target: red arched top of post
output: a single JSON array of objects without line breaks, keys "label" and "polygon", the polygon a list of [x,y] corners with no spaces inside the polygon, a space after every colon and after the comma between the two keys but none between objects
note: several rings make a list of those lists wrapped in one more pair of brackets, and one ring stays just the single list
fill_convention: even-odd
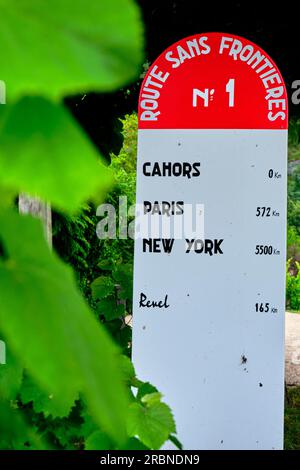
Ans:
[{"label": "red arched top of post", "polygon": [[288,129],[288,102],[286,88],[282,77],[275,63],[260,47],[245,39],[234,35],[222,33],[205,33],[191,36],[177,42],[164,51],[150,67],[142,83],[139,101],[139,129]]}]

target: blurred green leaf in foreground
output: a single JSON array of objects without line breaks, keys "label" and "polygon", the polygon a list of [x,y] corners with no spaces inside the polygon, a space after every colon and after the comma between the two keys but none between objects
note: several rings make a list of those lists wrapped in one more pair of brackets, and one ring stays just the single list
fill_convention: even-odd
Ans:
[{"label": "blurred green leaf in foreground", "polygon": [[[110,177],[95,148],[64,106],[62,98],[72,94],[112,90],[126,83],[138,74],[143,48],[142,27],[137,6],[130,0],[78,0],[74,2],[70,0],[0,0],[0,41],[1,51],[0,78],[6,82],[8,104],[0,107],[0,339],[6,340],[8,364],[0,364],[0,448],[22,448],[25,444],[32,448],[47,447],[47,432],[36,441],[37,422],[28,423],[26,416],[29,407],[21,403],[39,399],[35,406],[45,415],[60,416],[72,413],[79,397],[101,433],[107,434],[114,444],[125,442],[128,396],[119,363],[119,351],[80,295],[70,267],[65,266],[47,246],[40,222],[17,214],[13,207],[19,192],[24,190],[31,196],[45,199],[56,207],[66,211],[74,211],[86,200],[106,191],[110,183]],[[89,442],[100,442],[98,436]]]}]

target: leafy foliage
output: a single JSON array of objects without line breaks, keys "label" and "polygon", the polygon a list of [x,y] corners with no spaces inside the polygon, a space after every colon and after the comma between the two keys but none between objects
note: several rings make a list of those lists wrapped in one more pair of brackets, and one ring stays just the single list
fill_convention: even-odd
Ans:
[{"label": "leafy foliage", "polygon": [[285,427],[284,446],[285,450],[300,450],[300,387],[290,387],[287,391],[286,398],[285,421]]},{"label": "leafy foliage", "polygon": [[108,321],[123,316],[127,313],[131,313],[132,293],[133,288],[132,283],[133,272],[131,264],[122,264],[118,263],[113,266],[109,276],[102,276],[95,279],[91,284],[92,294],[96,304],[96,311]]},{"label": "leafy foliage", "polygon": [[[100,240],[95,237],[96,227],[98,220],[91,213],[96,210],[92,207],[85,207],[78,217],[66,218],[60,215],[55,218],[54,229],[57,234],[55,238],[55,244],[62,256],[67,257],[78,273],[81,287],[96,315],[122,349],[124,355],[121,366],[124,380],[129,390],[136,389],[136,394],[130,393],[132,403],[128,409],[130,413],[127,417],[127,429],[132,437],[121,447],[126,449],[155,448],[156,443],[159,447],[167,438],[174,439],[174,423],[170,409],[157,398],[155,402],[146,404],[142,401],[144,396],[157,393],[156,388],[150,384],[141,382],[136,378],[133,366],[129,360],[131,345],[131,332],[130,321],[132,310],[133,246],[132,239]],[[135,200],[135,183],[137,116],[133,114],[122,120],[124,141],[119,155],[112,155],[112,162],[110,166],[114,175],[115,185],[113,189],[106,197],[106,202],[111,202],[117,208],[119,197],[126,195],[131,205]],[[77,436],[77,442],[84,442],[88,449],[101,448],[108,445],[107,436],[95,425],[94,421],[83,412],[83,436]],[[134,409],[141,410],[146,410],[149,415],[150,427],[140,426],[134,420]],[[80,261],[84,252],[84,264]],[[152,412],[154,422],[151,428]],[[76,248],[79,243],[83,250]],[[180,445],[179,441],[175,440],[175,445]]]},{"label": "leafy foliage", "polygon": [[288,155],[289,157],[289,161],[291,161],[300,160],[300,121],[299,119],[294,120],[296,119],[290,121],[289,126],[289,151]]},{"label": "leafy foliage", "polygon": [[289,178],[288,187],[288,224],[290,227],[294,227],[295,231],[300,235],[300,168],[294,172],[292,176]]},{"label": "leafy foliage", "polygon": [[295,262],[300,260],[300,236],[295,226],[288,226],[287,235],[287,258],[290,259],[289,268],[290,272],[296,274],[297,270]]},{"label": "leafy foliage", "polygon": [[0,108],[0,185],[18,192],[25,192],[33,195],[37,194],[42,198],[52,203],[58,208],[74,211],[85,200],[98,192],[103,195],[110,186],[112,179],[110,172],[101,161],[97,151],[63,106],[49,102],[43,98],[32,97],[30,98],[23,98],[14,105],[5,105]]},{"label": "leafy foliage", "polygon": [[95,215],[95,209],[92,204],[90,205],[85,204],[76,215],[65,214],[54,211],[52,213],[52,222],[53,228],[52,232],[53,238],[53,245],[56,251],[65,262],[73,266],[79,286],[85,297],[90,298],[90,294],[89,281],[92,277],[97,265],[99,253],[98,252],[98,246],[96,234],[96,227],[97,219]]},{"label": "leafy foliage", "polygon": [[25,421],[17,409],[9,405],[9,403],[0,401],[0,416],[1,420],[0,449],[13,450],[25,450],[29,448],[31,442],[37,450],[45,447],[40,437],[36,433],[36,429],[31,429],[27,426]]},{"label": "leafy foliage", "polygon": [[[18,360],[14,356],[8,348],[6,354],[6,365],[0,365],[0,402],[3,401],[8,400],[8,401],[17,399],[16,398],[22,383],[23,373],[23,369]],[[2,339],[3,337],[2,333],[1,335]]]},{"label": "leafy foliage", "polygon": [[287,219],[288,223],[287,238],[287,253],[288,261],[287,266],[286,289],[286,298],[287,308],[297,311],[300,310],[299,269],[300,255],[300,120],[292,120],[289,126],[289,164],[292,169],[291,173],[288,179],[288,196]]},{"label": "leafy foliage", "polygon": [[[105,449],[125,449],[158,448],[167,438],[174,439],[172,434],[175,430],[174,420],[168,406],[161,402],[161,396],[153,386],[139,381],[136,377],[134,369],[129,359],[123,355],[121,363],[121,369],[124,383],[132,390],[137,390],[131,397],[126,420],[127,424],[127,440],[120,445],[116,445],[115,441],[96,423],[94,415],[90,413],[84,399],[76,400],[68,413],[63,413],[59,417],[53,396],[48,396],[40,391],[26,374],[21,388],[18,404],[22,403],[23,413],[28,421],[33,422],[36,435],[44,439],[50,448],[98,450]],[[180,442],[175,438],[176,445],[181,446]],[[146,391],[152,391],[152,394],[145,394]]]}]

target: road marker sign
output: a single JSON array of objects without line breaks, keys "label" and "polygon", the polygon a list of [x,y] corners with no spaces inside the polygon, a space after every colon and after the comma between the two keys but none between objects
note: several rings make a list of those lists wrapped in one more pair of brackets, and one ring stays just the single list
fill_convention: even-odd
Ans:
[{"label": "road marker sign", "polygon": [[207,33],[186,38],[169,47],[151,66],[142,84],[139,103],[138,157],[137,166],[137,205],[134,281],[133,360],[138,376],[153,383],[162,393],[174,412],[179,438],[186,449],[281,449],[283,444],[285,275],[286,237],[286,183],[288,114],[286,89],[281,75],[271,58],[257,46],[244,38],[222,33]]}]

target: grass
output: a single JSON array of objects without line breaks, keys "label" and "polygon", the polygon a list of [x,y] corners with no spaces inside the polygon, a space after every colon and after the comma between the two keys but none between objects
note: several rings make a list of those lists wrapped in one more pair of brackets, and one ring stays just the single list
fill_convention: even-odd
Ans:
[{"label": "grass", "polygon": [[300,450],[300,387],[290,387],[287,391],[286,396],[285,419],[285,437],[284,448],[287,450]]}]

